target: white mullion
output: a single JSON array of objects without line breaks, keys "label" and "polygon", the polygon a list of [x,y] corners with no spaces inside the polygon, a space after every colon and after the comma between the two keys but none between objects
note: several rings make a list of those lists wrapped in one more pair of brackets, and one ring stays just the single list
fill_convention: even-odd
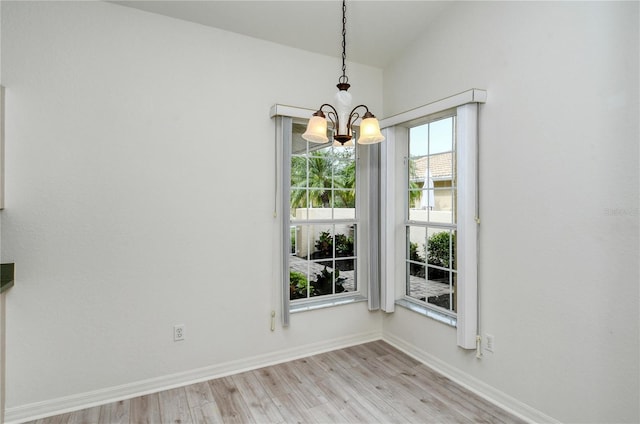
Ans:
[{"label": "white mullion", "polygon": [[310,170],[309,143],[310,142],[306,141],[305,156],[305,174],[306,188],[305,195],[306,200],[305,204],[306,212],[306,218],[310,217],[309,216],[310,203],[311,199],[310,191],[309,170]]},{"label": "white mullion", "polygon": [[[336,231],[336,227],[334,223],[331,227],[332,239],[332,257],[331,259],[333,271],[332,276],[332,295],[336,295],[336,283],[337,279],[336,276],[337,272],[336,265],[336,237],[335,239]],[[333,176],[332,178],[332,187],[333,185]],[[332,206],[332,214],[334,208]],[[333,168],[332,170],[332,177],[333,175]]]},{"label": "white mullion", "polygon": [[410,220],[412,221],[406,221],[405,225],[410,226],[416,226],[427,227],[427,226],[440,229],[457,229],[457,225],[455,224],[443,223],[438,222],[418,221]]},{"label": "white mullion", "polygon": [[310,246],[311,240],[310,233],[311,233],[309,224],[306,227],[307,236],[306,234],[306,244],[307,242],[306,250],[307,254],[306,262],[307,270],[306,274],[307,278],[306,299],[310,299],[311,298],[310,294],[311,278],[310,270],[311,266],[310,253],[311,253]]},{"label": "white mullion", "polygon": [[[334,147],[332,146],[330,150],[332,156],[331,159],[331,185],[330,189],[331,197],[330,195],[331,209],[331,218],[333,222],[335,215],[335,165],[334,160],[335,162],[335,157],[333,156],[334,152]],[[334,250],[335,248],[335,239],[334,241]],[[334,285],[335,287],[335,282]]]},{"label": "white mullion", "polygon": [[357,259],[357,256],[353,255],[355,256],[336,257],[336,259],[341,261],[344,260]]},{"label": "white mullion", "polygon": [[449,276],[449,308],[452,312],[454,310],[453,305],[453,276],[453,263],[454,265],[453,258],[453,230],[449,230],[449,268],[448,272]]},{"label": "white mullion", "polygon": [[[431,147],[430,143],[431,139],[431,124],[429,123],[427,127],[427,175],[425,175],[425,183],[423,183],[423,189],[426,182],[427,184],[427,188],[429,188],[428,179],[429,181],[429,176],[431,168],[431,151],[430,147]],[[427,221],[431,222],[431,212],[434,205],[429,205],[427,200],[428,207],[427,210]],[[434,197],[434,203],[435,201],[435,183],[434,185],[433,191]],[[429,199],[429,192],[427,192],[427,199]]]},{"label": "white mullion", "polygon": [[314,219],[304,220],[300,219],[298,220],[291,220],[290,222],[293,224],[315,224],[320,225],[324,224],[328,225],[337,224],[337,225],[344,224],[357,224],[359,221],[352,219],[338,219],[334,220],[328,219]]}]

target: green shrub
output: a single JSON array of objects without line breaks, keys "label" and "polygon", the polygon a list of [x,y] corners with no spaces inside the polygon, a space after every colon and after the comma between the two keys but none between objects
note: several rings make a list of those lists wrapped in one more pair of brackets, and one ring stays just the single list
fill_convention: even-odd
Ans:
[{"label": "green shrub", "polygon": [[305,275],[299,272],[295,271],[290,271],[290,299],[298,299],[307,297],[307,289],[308,281]]},{"label": "green shrub", "polygon": [[354,255],[354,242],[352,237],[347,236],[343,234],[336,234],[335,238],[336,244],[336,257],[346,257]]},{"label": "green shrub", "polygon": [[[320,274],[316,274],[316,280],[311,282],[311,296],[315,296],[331,294],[333,293],[333,280],[334,272],[328,272],[326,265]],[[340,293],[345,291],[343,284],[346,279],[338,276],[340,275],[339,270],[335,269],[335,293]]]},{"label": "green shrub", "polygon": [[[315,243],[315,248],[316,250],[313,255],[313,259],[332,258],[334,253],[333,251],[334,241],[329,231],[324,231],[320,233],[318,240]],[[354,244],[353,237],[347,236],[343,234],[335,234],[336,252],[336,257],[346,257],[354,255]]]},{"label": "green shrub", "polygon": [[[424,263],[424,259],[418,251],[418,244],[410,241],[409,247],[410,253],[409,258],[411,261]],[[415,276],[421,278],[425,278],[425,266],[418,264],[414,263],[410,263],[410,275]]]},{"label": "green shrub", "polygon": [[452,257],[455,258],[455,234],[452,240],[450,232],[443,231],[433,234],[428,240],[427,256],[428,264],[448,268],[452,265],[455,266],[455,262],[450,264],[450,242],[451,246]]},{"label": "green shrub", "polygon": [[409,259],[413,261],[420,262],[424,262],[424,260],[418,251],[418,244],[414,242],[410,242],[410,254]]},{"label": "green shrub", "polygon": [[294,226],[290,231],[290,253],[295,254],[296,252],[296,229]]},{"label": "green shrub", "polygon": [[329,258],[333,257],[333,239],[329,231],[324,231],[320,233],[318,240],[316,240],[315,245],[316,252],[314,252],[314,258]]}]

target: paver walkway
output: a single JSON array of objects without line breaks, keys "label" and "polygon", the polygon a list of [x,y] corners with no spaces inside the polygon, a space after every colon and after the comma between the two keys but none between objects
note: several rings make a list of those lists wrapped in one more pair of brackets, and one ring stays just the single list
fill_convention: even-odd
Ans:
[{"label": "paver walkway", "polygon": [[[411,291],[409,295],[414,298],[427,298],[433,296],[438,296],[444,294],[449,294],[451,291],[448,284],[437,282],[414,276],[410,276],[410,281]],[[313,262],[309,262],[302,258],[293,255],[289,257],[290,269],[301,273],[307,275],[307,270],[313,281],[316,274],[320,274],[326,266]],[[339,277],[346,278],[342,286],[348,291],[355,291],[355,286],[354,271],[340,271]],[[331,268],[327,267],[328,272],[332,272]]]}]

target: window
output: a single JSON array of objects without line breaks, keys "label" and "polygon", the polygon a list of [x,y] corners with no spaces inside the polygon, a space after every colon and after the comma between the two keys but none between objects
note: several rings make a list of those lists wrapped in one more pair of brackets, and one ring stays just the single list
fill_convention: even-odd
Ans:
[{"label": "window", "polygon": [[399,305],[456,327],[458,345],[469,350],[476,347],[477,319],[477,234],[479,221],[477,207],[477,104],[486,102],[486,91],[473,89],[380,121],[388,141],[363,148],[309,143],[301,137],[312,111],[275,104],[270,115],[276,118],[276,214],[282,217],[281,240],[282,322],[289,326],[289,313],[364,300],[368,301],[369,310],[381,309],[389,314]]},{"label": "window", "polygon": [[289,299],[293,304],[314,298],[356,292],[358,288],[356,272],[356,245],[357,241],[356,200],[356,146],[345,147],[331,143],[321,144],[311,143],[300,137],[307,125],[294,123],[290,146],[289,223],[290,232],[289,273]]},{"label": "window", "polygon": [[476,348],[477,318],[477,234],[479,221],[477,207],[477,104],[486,101],[486,92],[474,89],[381,121],[381,126],[385,128],[388,143],[383,144],[381,154],[381,306],[387,312],[393,312],[396,304],[456,327],[458,346],[469,349]]},{"label": "window", "polygon": [[420,302],[424,302],[445,314],[455,316],[456,309],[456,284],[457,280],[456,259],[456,177],[455,167],[456,161],[455,115],[415,126],[409,129],[407,170],[405,184],[407,195],[405,230],[406,230],[406,288],[405,295]]},{"label": "window", "polygon": [[281,217],[280,282],[281,316],[284,327],[290,325],[290,313],[363,301],[367,301],[369,310],[379,309],[379,293],[378,262],[369,260],[369,249],[377,250],[377,220],[373,225],[368,203],[378,198],[370,193],[378,190],[376,173],[371,174],[370,162],[377,163],[379,149],[374,146],[347,146],[335,145],[331,142],[323,144],[309,143],[301,137],[312,111],[284,105],[273,105],[271,115],[276,121],[276,189],[274,216]]}]

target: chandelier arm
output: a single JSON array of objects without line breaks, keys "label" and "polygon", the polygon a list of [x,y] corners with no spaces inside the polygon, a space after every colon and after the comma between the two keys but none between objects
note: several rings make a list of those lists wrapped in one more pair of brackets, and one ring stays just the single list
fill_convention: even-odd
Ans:
[{"label": "chandelier arm", "polygon": [[327,112],[327,118],[332,124],[335,130],[336,129],[338,128],[339,117],[333,112]]},{"label": "chandelier arm", "polygon": [[336,109],[330,104],[326,103],[324,104],[322,104],[318,110],[322,111],[322,109],[326,106],[330,108],[334,113],[337,113]]},{"label": "chandelier arm", "polygon": [[349,120],[347,126],[350,130],[352,127],[352,126],[360,117],[359,113],[354,109],[350,114],[349,116]]},{"label": "chandelier arm", "polygon": [[331,110],[326,112],[327,116],[327,117],[337,130],[339,123],[339,119],[337,111],[332,105],[326,103],[322,105],[321,105],[319,109],[319,111],[324,111],[322,110],[325,106],[327,107],[331,109]]},{"label": "chandelier arm", "polygon": [[357,109],[361,108],[361,107],[365,109],[365,113],[362,116],[363,120],[364,119],[371,117],[375,117],[374,116],[369,110],[367,106],[363,104],[362,104],[353,108],[349,115],[349,119],[347,125],[348,128],[351,128],[352,124],[359,118],[361,117],[359,113],[358,114]]}]

